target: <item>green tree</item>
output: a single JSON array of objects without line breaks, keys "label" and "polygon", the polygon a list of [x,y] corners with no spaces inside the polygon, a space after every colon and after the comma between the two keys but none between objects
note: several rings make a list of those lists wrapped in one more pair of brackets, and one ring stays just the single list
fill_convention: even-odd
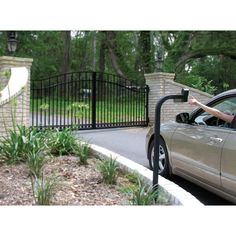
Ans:
[{"label": "green tree", "polygon": [[144,73],[151,73],[152,71],[152,65],[151,60],[152,62],[151,47],[151,32],[149,31],[141,31],[140,33],[139,42],[141,50],[140,51],[140,55],[141,59],[142,67]]},{"label": "green tree", "polygon": [[[236,31],[181,31],[179,32],[161,32],[167,55],[165,64],[169,64],[169,70],[176,73],[177,80],[180,80],[189,75],[197,76],[197,75],[205,77],[209,81],[213,80],[213,85],[218,88],[217,93],[228,87],[229,89],[235,85],[235,76],[236,42]],[[224,85],[229,84],[229,87]]]},{"label": "green tree", "polygon": [[[164,64],[163,71],[175,73],[177,81],[182,81],[194,77],[201,77],[207,79],[208,82],[212,80],[212,85],[217,87],[217,92],[227,89],[235,87],[236,83],[236,31],[62,31],[19,31],[17,50],[14,56],[34,58],[32,69],[32,79],[47,77],[51,75],[73,71],[84,71],[89,70],[114,73],[129,81],[133,81],[139,83],[144,83],[144,73],[152,73],[156,71],[156,66],[157,58],[160,53],[164,58]],[[7,30],[0,32],[0,55],[9,55],[7,48]]]}]

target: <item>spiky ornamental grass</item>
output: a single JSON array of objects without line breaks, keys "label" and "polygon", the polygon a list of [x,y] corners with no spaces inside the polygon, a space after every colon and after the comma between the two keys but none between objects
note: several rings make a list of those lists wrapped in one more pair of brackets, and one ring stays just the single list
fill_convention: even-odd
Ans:
[{"label": "spiky ornamental grass", "polygon": [[31,129],[22,125],[17,125],[15,129],[12,129],[8,131],[8,136],[2,138],[0,144],[1,155],[4,159],[6,163],[11,164],[15,164],[21,161],[26,161],[26,160],[28,156],[29,152],[38,152],[46,149],[44,138],[44,136],[40,133],[35,130],[36,129]]},{"label": "spiky ornamental grass", "polygon": [[31,175],[36,176],[38,178],[40,178],[42,176],[43,170],[44,167],[47,162],[47,158],[44,156],[42,152],[39,152],[31,151],[27,154],[27,158],[26,162],[29,169]]},{"label": "spiky ornamental grass", "polygon": [[37,205],[50,205],[51,201],[53,197],[59,189],[60,188],[59,179],[56,177],[51,177],[46,179],[43,175],[39,178],[35,177],[31,177],[31,180],[35,201]]},{"label": "spiky ornamental grass", "polygon": [[130,203],[133,205],[166,205],[170,204],[167,196],[158,188],[151,186],[143,181],[142,181],[140,176],[136,175],[134,177],[134,181],[132,181],[132,184],[127,187],[123,188],[122,191],[126,194],[129,199]]},{"label": "spiky ornamental grass", "polygon": [[89,144],[87,143],[85,143],[79,142],[78,145],[77,144],[74,148],[74,151],[73,151],[76,156],[78,160],[79,164],[83,165],[87,165],[88,163],[88,158],[90,157],[91,153],[91,149]]},{"label": "spiky ornamental grass", "polygon": [[103,179],[103,181],[107,184],[116,184],[116,182],[118,174],[118,164],[116,160],[111,158],[104,160],[98,165],[98,169],[102,175]]},{"label": "spiky ornamental grass", "polygon": [[55,130],[49,130],[48,133],[48,145],[50,148],[50,153],[54,155],[63,155],[72,154],[75,146],[78,145],[77,142],[76,137],[73,133],[71,129],[65,129],[61,131],[57,129]]}]

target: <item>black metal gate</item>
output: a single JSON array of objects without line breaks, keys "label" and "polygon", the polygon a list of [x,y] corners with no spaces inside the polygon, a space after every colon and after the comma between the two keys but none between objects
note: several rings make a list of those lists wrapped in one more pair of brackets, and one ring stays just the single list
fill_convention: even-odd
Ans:
[{"label": "black metal gate", "polygon": [[127,81],[115,75],[89,71],[91,72],[73,72],[50,77],[40,80],[35,80],[31,82],[31,104],[32,126],[39,128],[56,128],[63,129],[69,127],[81,129],[107,128],[116,127],[143,126],[147,126],[148,122],[148,86],[138,86]]}]

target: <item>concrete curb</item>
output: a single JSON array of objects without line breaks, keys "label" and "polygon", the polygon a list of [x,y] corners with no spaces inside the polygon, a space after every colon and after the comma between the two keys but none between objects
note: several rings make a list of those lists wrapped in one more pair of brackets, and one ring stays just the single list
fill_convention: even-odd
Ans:
[{"label": "concrete curb", "polygon": [[[150,170],[139,164],[132,161],[121,155],[111,151],[107,149],[94,144],[90,144],[91,147],[100,157],[105,158],[111,158],[116,159],[116,160],[119,164],[121,168],[130,172],[137,172],[148,184],[152,185],[152,180],[153,172]],[[166,179],[161,176],[159,176],[159,186],[166,192],[169,197],[169,199],[173,205],[194,206],[205,206],[188,192],[183,189],[174,183]]]}]

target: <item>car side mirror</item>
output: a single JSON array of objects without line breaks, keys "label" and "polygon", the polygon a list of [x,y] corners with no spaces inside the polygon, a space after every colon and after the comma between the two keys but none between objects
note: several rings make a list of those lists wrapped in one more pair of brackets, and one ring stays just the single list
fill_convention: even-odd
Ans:
[{"label": "car side mirror", "polygon": [[179,123],[188,123],[189,119],[189,113],[181,113],[177,115],[176,118],[176,122]]}]

